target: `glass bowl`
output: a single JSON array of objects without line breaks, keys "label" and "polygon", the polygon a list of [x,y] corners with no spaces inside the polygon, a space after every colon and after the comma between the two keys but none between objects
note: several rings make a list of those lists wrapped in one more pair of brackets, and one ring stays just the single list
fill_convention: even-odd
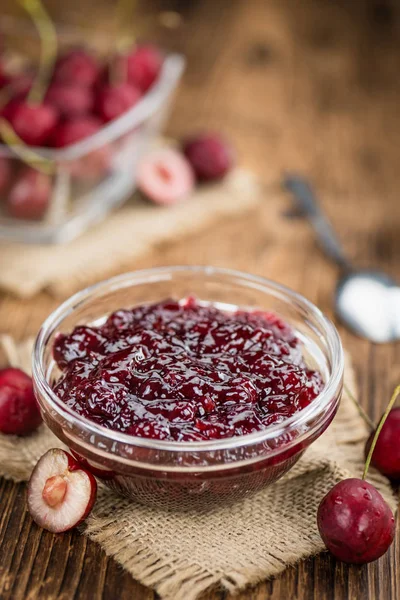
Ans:
[{"label": "glass bowl", "polygon": [[[308,446],[321,435],[331,422],[337,410],[342,391],[344,360],[340,338],[333,324],[310,302],[298,294],[272,281],[240,272],[210,267],[194,267],[179,266],[152,269],[125,274],[90,287],[74,295],[49,316],[39,331],[33,352],[33,375],[35,390],[45,422],[58,438],[87,466],[110,487],[141,503],[182,510],[200,506],[204,508],[233,501],[273,483],[293,466]],[[325,386],[311,404],[283,422],[251,434],[212,441],[190,442],[171,442],[140,438],[109,430],[78,415],[63,403],[52,390],[52,384],[59,372],[52,355],[52,346],[57,332],[69,332],[78,324],[101,324],[110,312],[140,304],[160,301],[169,297],[180,299],[194,294],[199,300],[227,309],[235,307],[273,311],[292,326],[303,345],[303,353],[309,366],[318,369],[324,378]]]}]

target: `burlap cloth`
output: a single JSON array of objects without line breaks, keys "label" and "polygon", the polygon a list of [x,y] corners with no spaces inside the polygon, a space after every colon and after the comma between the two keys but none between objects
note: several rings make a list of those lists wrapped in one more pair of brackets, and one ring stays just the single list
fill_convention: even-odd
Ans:
[{"label": "burlap cloth", "polygon": [[131,270],[133,259],[145,254],[156,244],[183,238],[210,225],[217,220],[232,215],[237,215],[256,205],[261,199],[260,184],[250,172],[237,168],[221,183],[199,186],[185,203],[168,208],[157,206],[145,201],[137,194],[122,208],[109,215],[103,222],[69,243],[53,246],[46,245],[32,246],[22,244],[0,243],[0,287],[22,297],[29,297],[43,289],[48,289],[51,293],[64,297],[93,282],[105,277],[126,265]]},{"label": "burlap cloth", "polygon": [[[205,513],[169,513],[132,503],[118,496],[103,486],[99,487],[98,500],[83,530],[84,534],[100,544],[107,554],[111,555],[141,583],[155,589],[164,600],[193,600],[208,587],[218,585],[232,592],[276,575],[290,565],[324,549],[316,524],[316,511],[321,499],[335,483],[344,478],[361,475],[363,462],[363,448],[367,433],[366,425],[345,393],[339,411],[333,423],[320,439],[311,446],[296,466],[283,478],[265,490],[228,508]],[[61,445],[43,425],[37,433],[26,439],[0,435],[0,473],[6,477],[18,480],[26,480],[38,458],[49,448]],[[372,469],[368,479],[376,485],[394,510],[396,506],[396,499],[386,479]],[[9,355],[14,363],[29,368],[30,343],[23,344],[17,350],[9,343]],[[350,389],[354,391],[353,370],[348,362],[345,373],[345,380]]]}]

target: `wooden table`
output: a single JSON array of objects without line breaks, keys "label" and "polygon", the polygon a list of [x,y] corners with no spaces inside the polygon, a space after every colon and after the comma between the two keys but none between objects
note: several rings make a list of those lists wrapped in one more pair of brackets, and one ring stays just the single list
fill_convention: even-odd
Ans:
[{"label": "wooden table", "polygon": [[[399,202],[400,166],[400,75],[400,8],[387,2],[311,0],[201,0],[142,3],[140,10],[154,13],[161,9],[180,9],[185,25],[173,32],[157,28],[154,35],[166,46],[185,52],[189,66],[176,101],[168,130],[171,135],[180,136],[204,127],[223,131],[235,142],[241,162],[258,173],[265,185],[265,200],[260,210],[237,220],[226,221],[183,243],[160,248],[131,268],[174,263],[199,263],[233,267],[268,276],[295,288],[332,316],[332,294],[338,272],[321,254],[306,224],[284,216],[290,202],[279,190],[279,177],[284,169],[297,169],[309,175],[317,185],[324,207],[339,231],[348,254],[359,265],[379,266],[400,279],[400,213]],[[0,484],[0,599],[72,599],[151,600],[157,596],[137,583],[95,545],[75,531],[58,537],[36,528],[25,508],[25,486],[2,480]],[[370,599],[395,600],[400,597],[399,522],[397,518],[397,538],[390,551],[376,563],[361,567],[345,566],[325,553],[287,570],[281,577],[244,592],[237,598],[287,600]],[[341,328],[344,344],[353,353],[363,404],[373,418],[378,418],[394,385],[400,381],[400,344],[375,346],[356,338]],[[0,298],[0,328],[20,338],[34,334],[43,319],[59,302],[44,294],[26,302],[4,294]],[[62,8],[53,0],[53,10],[70,11],[71,22],[82,20],[78,1]],[[111,3],[102,3],[86,15],[101,22],[106,21]],[[217,591],[205,595],[211,600],[229,597]]]}]

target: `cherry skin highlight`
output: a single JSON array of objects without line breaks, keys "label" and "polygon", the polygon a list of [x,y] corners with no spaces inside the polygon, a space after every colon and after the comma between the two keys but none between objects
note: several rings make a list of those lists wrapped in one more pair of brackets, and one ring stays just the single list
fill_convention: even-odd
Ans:
[{"label": "cherry skin highlight", "polygon": [[322,500],[318,510],[317,523],[322,538],[326,546],[335,557],[344,562],[358,564],[363,564],[376,560],[386,552],[394,539],[395,527],[395,522],[393,514],[389,506],[375,487],[362,479],[353,478],[344,480],[335,485]]},{"label": "cherry skin highlight", "polygon": [[268,313],[240,311],[226,312],[209,305],[203,306],[191,298],[179,302],[172,300],[120,310],[110,315],[100,327],[80,325],[69,334],[58,334],[53,349],[54,357],[63,374],[54,387],[55,393],[71,408],[81,415],[108,428],[141,437],[180,441],[198,441],[243,435],[262,430],[269,425],[282,422],[312,402],[323,387],[321,376],[305,366],[301,345],[291,328],[275,316]]},{"label": "cherry skin highlight", "polygon": [[[396,407],[390,411],[377,440],[374,451],[372,455],[371,464],[384,475],[393,481],[400,481],[400,407]],[[375,432],[372,432],[366,444],[365,453],[368,454]]]},{"label": "cherry skin highlight", "polygon": [[20,369],[10,367],[0,371],[0,432],[4,434],[11,434],[21,436],[27,435],[37,429],[42,422],[39,408],[33,390],[32,379]]}]

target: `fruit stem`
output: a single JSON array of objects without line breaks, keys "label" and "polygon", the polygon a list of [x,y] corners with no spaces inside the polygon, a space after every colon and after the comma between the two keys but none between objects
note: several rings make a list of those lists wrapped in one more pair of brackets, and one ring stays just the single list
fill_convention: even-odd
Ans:
[{"label": "fruit stem", "polygon": [[[126,54],[128,49],[135,43],[135,36],[133,33],[126,30],[126,24],[131,22],[131,17],[132,7],[135,7],[135,2],[131,0],[119,0],[117,4],[115,16],[116,16],[116,28],[115,41],[116,55],[122,57]],[[115,85],[115,84],[123,82],[127,80],[127,61],[125,61],[112,60],[110,68],[110,83]]]},{"label": "fruit stem", "polygon": [[6,119],[0,117],[0,134],[5,143],[12,151],[15,154],[24,162],[33,168],[48,175],[55,173],[55,166],[53,162],[41,156],[29,148],[16,133]]},{"label": "fruit stem", "polygon": [[135,36],[132,31],[126,31],[126,24],[131,22],[131,14],[136,8],[136,0],[119,0],[117,4],[116,11],[116,49],[118,54],[123,54],[135,41]]},{"label": "fruit stem", "polygon": [[47,89],[50,77],[57,55],[57,34],[53,23],[49,15],[40,0],[18,0],[24,9],[29,13],[38,31],[41,42],[41,54],[38,72],[27,99],[28,103],[37,104],[41,103]]},{"label": "fruit stem", "polygon": [[366,460],[363,474],[361,479],[365,480],[367,475],[371,460],[378,438],[386,420],[388,416],[400,393],[400,384],[395,389],[384,413],[380,420],[375,432],[368,454]]},{"label": "fruit stem", "polygon": [[346,384],[344,384],[344,388],[346,393],[353,403],[357,409],[359,413],[359,414],[372,431],[373,430],[375,429],[375,425],[372,420],[364,410],[360,404],[352,393],[349,388]]}]

